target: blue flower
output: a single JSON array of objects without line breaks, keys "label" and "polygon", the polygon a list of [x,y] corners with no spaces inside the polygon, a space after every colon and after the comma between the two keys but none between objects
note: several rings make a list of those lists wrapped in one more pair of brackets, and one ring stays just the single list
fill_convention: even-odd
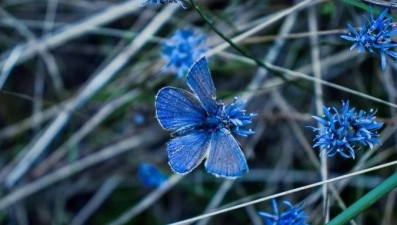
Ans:
[{"label": "blue flower", "polygon": [[247,136],[256,133],[250,129],[248,130],[241,129],[241,127],[250,124],[252,121],[253,117],[258,115],[254,113],[246,114],[246,110],[244,108],[246,102],[240,99],[236,95],[233,102],[228,105],[224,105],[220,100],[219,105],[217,112],[212,115],[208,115],[205,119],[205,127],[216,130],[216,129],[225,128],[241,136],[247,137]]},{"label": "blue flower", "polygon": [[135,112],[137,113],[134,113],[132,117],[133,121],[136,125],[143,125],[145,122],[145,118],[144,114],[140,112]]},{"label": "blue flower", "polygon": [[285,211],[280,214],[278,210],[276,201],[273,198],[272,203],[275,214],[271,214],[266,212],[258,212],[259,215],[264,217],[265,219],[265,225],[307,225],[304,220],[308,217],[301,208],[303,204],[303,203],[297,207],[293,207],[291,203],[287,201],[282,201],[285,205],[289,206],[290,209],[289,209]]},{"label": "blue flower", "polygon": [[341,38],[350,41],[354,42],[350,49],[351,50],[358,46],[360,54],[364,50],[371,53],[381,55],[381,65],[383,71],[386,66],[386,54],[394,58],[397,58],[397,53],[393,51],[393,48],[397,46],[396,42],[392,41],[390,37],[397,34],[397,29],[395,29],[395,25],[391,23],[392,17],[385,17],[389,8],[384,9],[379,16],[375,19],[373,18],[372,9],[370,6],[370,19],[367,18],[369,24],[362,23],[360,32],[357,32],[349,23],[347,26],[350,31],[349,35],[342,35]]},{"label": "blue flower", "polygon": [[157,187],[162,185],[167,179],[167,177],[155,167],[152,165],[148,163],[143,163],[139,166],[138,171],[138,173],[140,178],[147,188],[148,187]]},{"label": "blue flower", "polygon": [[175,31],[174,35],[163,43],[163,47],[162,54],[166,61],[165,69],[176,74],[177,77],[181,78],[187,73],[192,64],[202,57],[204,53],[208,50],[208,46],[205,44],[206,40],[206,36],[202,34],[196,35],[192,29],[186,28],[184,29],[180,29]]},{"label": "blue flower", "polygon": [[383,122],[376,122],[375,118],[376,109],[375,111],[371,109],[369,113],[367,113],[362,110],[356,113],[354,108],[349,109],[349,100],[345,104],[342,100],[342,108],[341,112],[334,108],[330,109],[324,106],[323,107],[324,114],[323,118],[312,116],[324,126],[320,128],[310,127],[315,131],[319,131],[319,134],[314,138],[315,143],[313,147],[320,147],[330,158],[338,153],[345,158],[355,158],[355,152],[360,149],[361,146],[368,146],[372,149],[374,144],[382,144],[378,138],[379,134],[376,132],[383,126]]},{"label": "blue flower", "polygon": [[245,137],[251,134],[252,134],[256,133],[250,129],[248,130],[244,130],[239,127],[247,125],[252,122],[252,118],[258,114],[253,113],[247,114],[246,115],[246,111],[244,108],[246,101],[241,100],[236,96],[231,104],[225,106],[218,111],[217,117],[226,125],[223,126],[226,126],[233,132],[241,136]]},{"label": "blue flower", "polygon": [[179,2],[182,7],[182,8],[186,9],[187,8],[183,5],[182,0],[146,0],[137,7],[144,7],[146,4],[150,2],[152,5],[155,4],[160,4],[173,3],[177,3]]}]

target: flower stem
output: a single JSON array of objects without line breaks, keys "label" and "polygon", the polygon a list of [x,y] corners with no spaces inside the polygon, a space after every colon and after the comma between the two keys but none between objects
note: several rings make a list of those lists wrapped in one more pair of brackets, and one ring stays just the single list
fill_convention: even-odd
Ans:
[{"label": "flower stem", "polygon": [[397,172],[396,172],[388,178],[353,204],[329,222],[327,225],[337,225],[346,224],[360,213],[369,207],[377,201],[382,197],[390,192],[397,187]]},{"label": "flower stem", "polygon": [[227,37],[219,30],[215,27],[208,17],[202,12],[198,5],[196,5],[194,0],[190,0],[191,3],[195,9],[206,23],[210,26],[213,31],[215,32],[223,39],[228,43],[235,49],[239,52],[244,56],[253,60],[254,60],[257,65],[262,67],[268,69],[266,65],[258,59],[254,57],[244,50],[238,46],[231,40]]}]

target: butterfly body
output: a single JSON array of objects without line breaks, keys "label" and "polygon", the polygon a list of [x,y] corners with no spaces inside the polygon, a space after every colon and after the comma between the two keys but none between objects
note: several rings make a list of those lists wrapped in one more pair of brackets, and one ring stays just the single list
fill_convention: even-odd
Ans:
[{"label": "butterfly body", "polygon": [[238,126],[243,126],[250,123],[254,114],[246,115],[243,107],[245,103],[237,99],[231,104],[226,106],[222,103],[216,101],[216,92],[207,63],[206,58],[204,57],[195,63],[188,73],[187,78],[188,85],[194,93],[189,92],[183,89],[172,87],[167,87],[160,89],[156,97],[156,116],[161,126],[166,130],[170,130],[173,138],[167,144],[167,151],[169,160],[169,164],[174,172],[182,174],[188,173],[195,168],[206,158],[205,167],[208,172],[216,176],[234,179],[241,176],[243,171],[248,171],[247,163],[238,143],[231,134],[231,131],[243,136],[254,133],[252,130],[241,130]]}]

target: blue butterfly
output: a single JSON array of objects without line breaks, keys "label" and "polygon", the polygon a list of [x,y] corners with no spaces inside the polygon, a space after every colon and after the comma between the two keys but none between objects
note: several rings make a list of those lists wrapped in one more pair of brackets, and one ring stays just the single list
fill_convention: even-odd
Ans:
[{"label": "blue butterfly", "polygon": [[185,174],[190,172],[195,168],[206,158],[205,167],[207,171],[218,177],[222,177],[232,179],[242,176],[242,171],[248,171],[248,166],[244,155],[238,143],[232,135],[231,131],[242,136],[246,136],[255,133],[251,130],[244,130],[239,127],[250,124],[252,118],[255,114],[246,114],[244,109],[245,103],[235,96],[234,102],[228,105],[216,101],[216,90],[211,76],[206,58],[204,56],[192,66],[187,76],[187,84],[194,93],[175,87],[165,87],[160,89],[156,97],[155,108],[156,106],[156,116],[161,126],[166,130],[170,131],[173,138],[167,144],[167,152],[169,160],[169,164],[174,172],[181,174]]}]

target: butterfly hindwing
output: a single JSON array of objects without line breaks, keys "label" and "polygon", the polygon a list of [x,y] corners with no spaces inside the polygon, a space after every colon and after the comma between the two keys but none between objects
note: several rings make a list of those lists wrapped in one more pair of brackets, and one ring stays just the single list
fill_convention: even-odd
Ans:
[{"label": "butterfly hindwing", "polygon": [[197,131],[186,135],[172,139],[167,143],[167,151],[169,160],[169,164],[174,172],[181,174],[185,174],[191,171],[199,165],[206,156],[207,158],[211,137],[211,133],[204,131]]},{"label": "butterfly hindwing", "polygon": [[183,89],[171,87],[167,87],[160,89],[156,97],[155,105],[156,111],[156,116],[159,122],[164,129],[172,131],[186,127],[191,127],[198,123],[202,123],[205,118],[206,112],[202,106],[197,98],[191,93]]},{"label": "butterfly hindwing", "polygon": [[205,109],[206,109],[209,114],[212,115],[216,114],[219,108],[219,107],[216,101],[216,91],[210,72],[209,68],[208,63],[205,57],[203,57],[194,64],[188,73],[187,78],[187,84],[196,95]]},{"label": "butterfly hindwing", "polygon": [[230,131],[224,128],[216,130],[212,132],[210,145],[208,157],[205,163],[206,171],[215,175],[215,176],[228,178],[230,179],[234,179],[242,176],[242,171],[248,171],[248,166],[244,155],[238,143],[234,138],[230,132]]}]

